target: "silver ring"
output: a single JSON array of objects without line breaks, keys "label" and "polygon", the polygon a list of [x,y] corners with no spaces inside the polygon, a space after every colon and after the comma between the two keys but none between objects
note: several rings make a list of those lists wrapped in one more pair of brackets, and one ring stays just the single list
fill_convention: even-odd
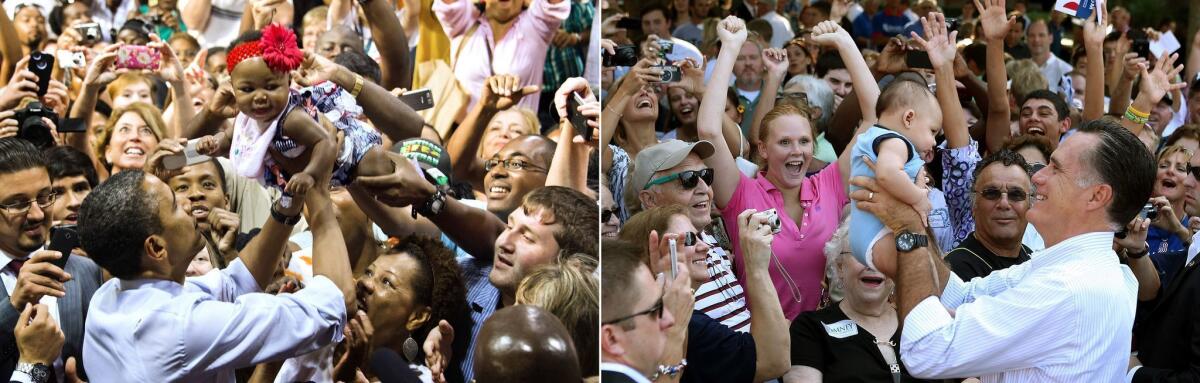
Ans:
[{"label": "silver ring", "polygon": [[871,201],[873,200],[874,192],[869,192],[868,199],[866,200]]}]

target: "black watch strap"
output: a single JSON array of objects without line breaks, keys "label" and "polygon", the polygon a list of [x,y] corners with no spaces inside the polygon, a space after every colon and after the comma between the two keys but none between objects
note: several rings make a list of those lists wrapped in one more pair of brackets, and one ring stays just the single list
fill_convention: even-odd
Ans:
[{"label": "black watch strap", "polygon": [[1126,250],[1126,257],[1133,259],[1139,259],[1149,254],[1149,247],[1148,242],[1145,248],[1139,252],[1135,252]]},{"label": "black watch strap", "polygon": [[272,204],[270,211],[271,217],[278,222],[290,226],[292,226],[298,223],[301,217],[301,214],[297,214],[293,216],[288,216],[277,210],[276,204]]},{"label": "black watch strap", "polygon": [[422,204],[413,206],[412,213],[414,220],[418,214],[425,217],[430,218],[440,213],[445,206],[446,194],[440,187],[435,192],[435,193],[429,196]]}]

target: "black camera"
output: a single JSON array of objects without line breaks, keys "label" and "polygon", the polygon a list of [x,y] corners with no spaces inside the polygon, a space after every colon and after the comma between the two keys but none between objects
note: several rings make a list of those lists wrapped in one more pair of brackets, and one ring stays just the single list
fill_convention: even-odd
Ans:
[{"label": "black camera", "polygon": [[960,26],[960,20],[957,18],[951,18],[949,17],[944,19],[947,27],[947,32],[957,31]]},{"label": "black camera", "polygon": [[635,66],[638,60],[638,53],[636,45],[623,45],[614,48],[615,53],[610,55],[605,51],[602,57],[603,66],[607,67],[622,66]]},{"label": "black camera", "polygon": [[26,107],[16,111],[13,117],[18,123],[19,128],[17,137],[26,140],[30,142],[39,148],[47,148],[53,146],[55,143],[49,127],[42,119],[44,117],[57,124],[58,118],[56,113],[39,102],[35,101],[30,101]]}]

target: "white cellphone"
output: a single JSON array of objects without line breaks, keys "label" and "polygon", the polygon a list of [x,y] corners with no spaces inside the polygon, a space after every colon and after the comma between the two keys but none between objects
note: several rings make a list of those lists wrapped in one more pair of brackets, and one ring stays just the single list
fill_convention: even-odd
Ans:
[{"label": "white cellphone", "polygon": [[674,280],[678,272],[677,268],[678,260],[677,249],[677,240],[673,238],[669,240],[669,249],[671,265],[670,272],[670,279]]}]

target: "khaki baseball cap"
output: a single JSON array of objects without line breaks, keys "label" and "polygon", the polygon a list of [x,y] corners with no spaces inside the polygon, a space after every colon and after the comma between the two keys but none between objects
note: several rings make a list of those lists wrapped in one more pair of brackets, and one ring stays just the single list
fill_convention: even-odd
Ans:
[{"label": "khaki baseball cap", "polygon": [[715,148],[710,142],[702,140],[697,142],[689,142],[673,139],[665,141],[642,150],[636,157],[627,191],[635,194],[644,189],[645,185],[650,182],[652,176],[656,172],[674,167],[680,163],[691,153],[695,153],[703,160],[714,154]]}]

